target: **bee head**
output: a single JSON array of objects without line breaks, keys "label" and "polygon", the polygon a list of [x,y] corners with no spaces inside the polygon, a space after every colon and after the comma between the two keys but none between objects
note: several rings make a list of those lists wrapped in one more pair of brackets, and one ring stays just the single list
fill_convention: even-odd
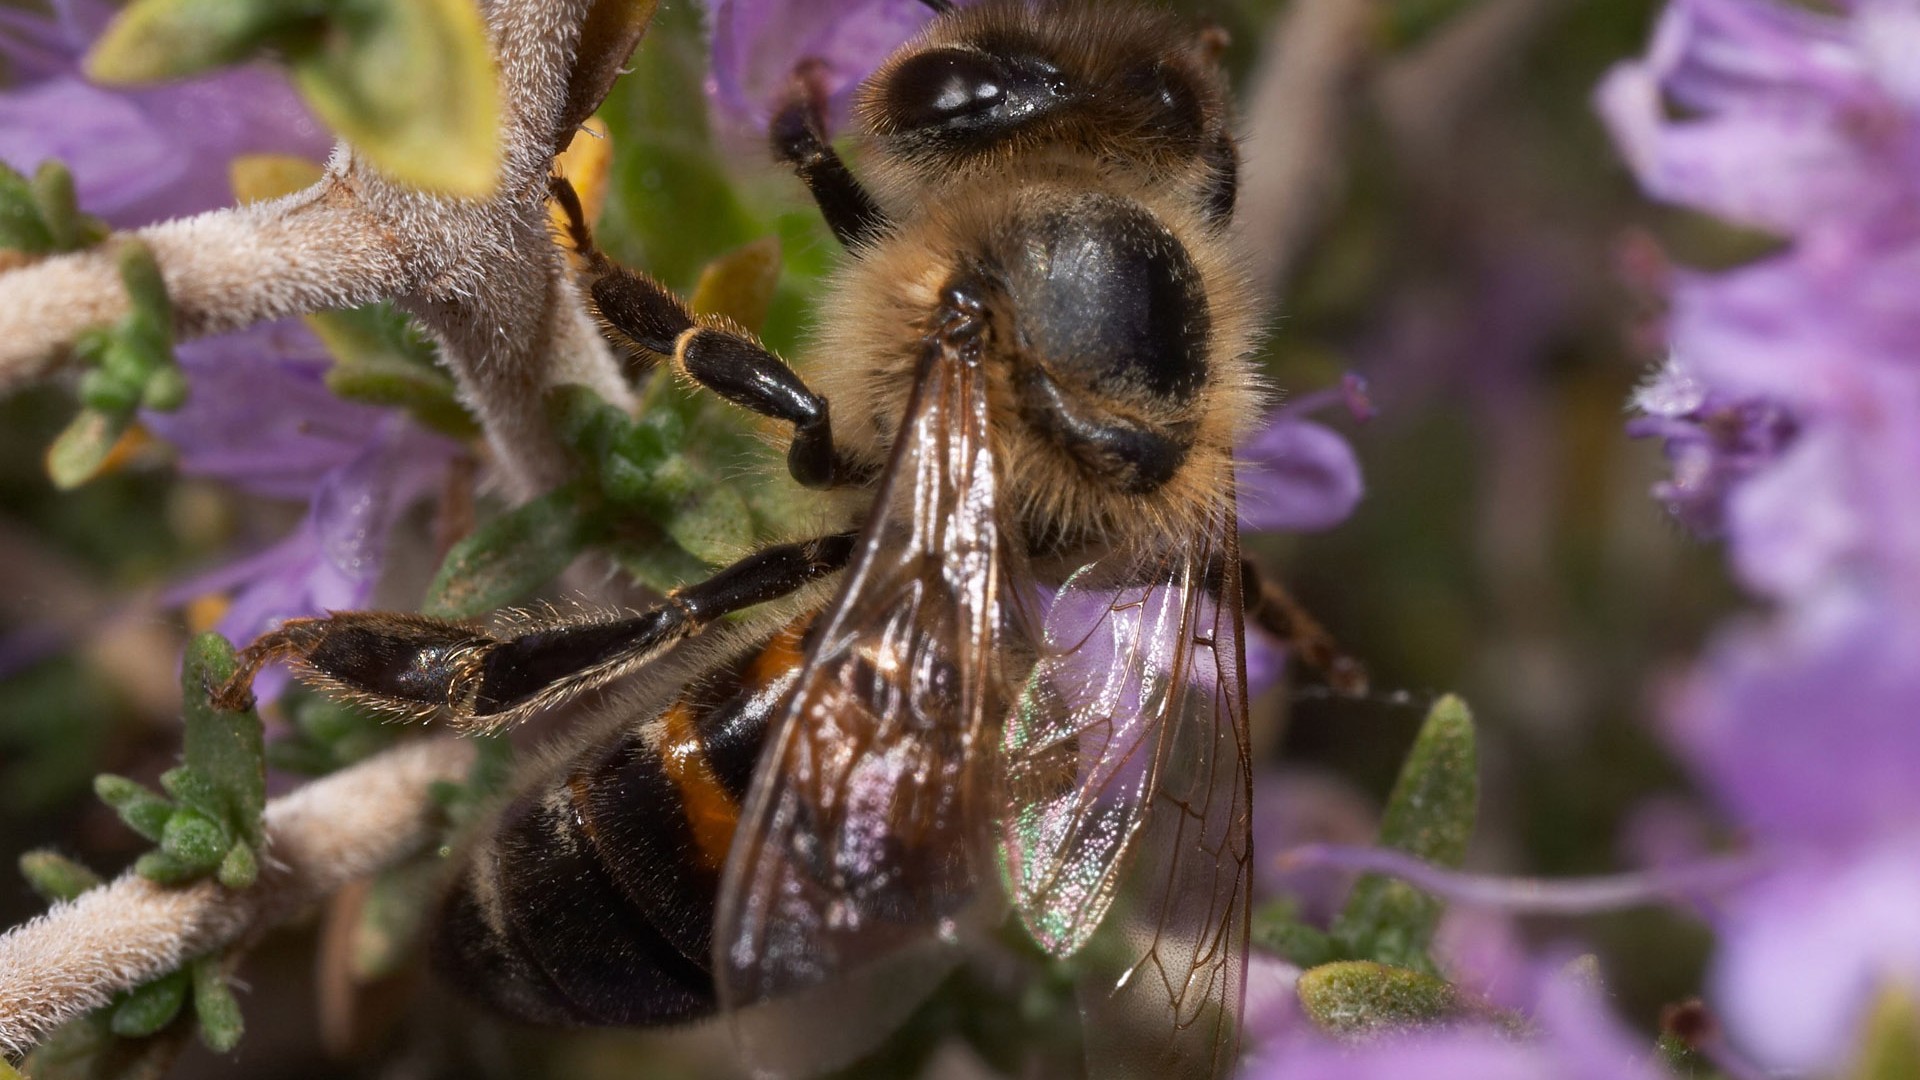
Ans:
[{"label": "bee head", "polygon": [[923,36],[894,54],[862,87],[857,110],[881,154],[926,183],[1005,159],[1004,155],[1056,148],[1109,164],[1176,174],[1195,164],[1209,201],[1214,173],[1231,172],[1233,152],[1224,87],[1193,30],[1165,12],[1122,4],[1091,5],[1075,0],[1035,4],[990,0],[940,17]]}]

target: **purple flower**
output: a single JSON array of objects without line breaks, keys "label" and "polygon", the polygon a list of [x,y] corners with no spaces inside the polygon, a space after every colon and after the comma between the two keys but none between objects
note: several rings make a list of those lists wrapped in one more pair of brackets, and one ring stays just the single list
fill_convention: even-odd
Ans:
[{"label": "purple flower", "polygon": [[1846,1067],[1870,1005],[1885,988],[1920,985],[1920,621],[1920,304],[1920,7],[1907,0],[1857,0],[1823,13],[1771,0],[1672,0],[1645,60],[1620,66],[1599,89],[1598,104],[1640,180],[1653,195],[1781,234],[1791,242],[1783,252],[1732,272],[1677,274],[1671,286],[1670,365],[1638,398],[1637,432],[1665,437],[1675,476],[1658,491],[1680,516],[1724,536],[1741,583],[1774,605],[1770,616],[1729,626],[1668,708],[1670,734],[1681,755],[1748,841],[1764,871],[1715,905],[1719,941],[1710,990],[1733,1038],[1765,1068],[1827,1073]]},{"label": "purple flower", "polygon": [[1654,495],[1677,520],[1701,537],[1716,538],[1725,535],[1728,497],[1743,481],[1774,462],[1792,438],[1796,424],[1784,408],[1762,397],[1734,400],[1707,390],[1676,354],[1635,396],[1632,404],[1642,415],[1628,424],[1629,435],[1662,438],[1673,476],[1655,485]]},{"label": "purple flower", "polygon": [[1537,1080],[1665,1080],[1670,1076],[1651,1061],[1651,1041],[1633,1038],[1607,1010],[1594,986],[1563,974],[1538,979],[1531,1019],[1539,1030],[1526,1039],[1482,1025],[1470,1024],[1385,1034],[1359,1042],[1338,1042],[1303,1032],[1263,1046],[1241,1076],[1242,1080]]},{"label": "purple flower", "polygon": [[[436,486],[457,444],[424,433],[399,413],[340,400],[322,381],[330,359],[318,340],[298,321],[284,321],[177,346],[176,354],[190,386],[186,403],[174,413],[144,412],[141,423],[175,447],[181,473],[220,479],[251,495],[307,502],[310,512],[291,535],[256,555],[174,587],[167,599],[176,603],[209,592],[232,592],[232,603],[217,629],[243,642],[287,618],[367,605],[378,580],[388,536],[400,514]],[[112,92],[89,85],[77,74],[78,59],[114,10],[94,0],[57,0],[52,19],[21,12],[0,12],[0,45],[20,82],[0,96],[0,159],[28,172],[46,158],[59,158],[73,170],[82,207],[124,227],[226,205],[234,199],[227,177],[232,157],[253,151],[322,156],[330,141],[278,74],[264,68],[244,68],[142,91]],[[275,696],[278,679],[259,686],[263,699]]]},{"label": "purple flower", "polygon": [[1318,531],[1330,528],[1349,518],[1365,491],[1357,457],[1343,436],[1304,417],[1334,405],[1343,406],[1356,421],[1370,420],[1374,411],[1363,381],[1350,374],[1335,388],[1307,394],[1272,411],[1265,425],[1235,452],[1238,507],[1243,531]]},{"label": "purple flower", "polygon": [[[351,455],[342,464],[324,469],[308,487],[312,492],[308,514],[292,535],[260,553],[175,586],[164,599],[176,604],[206,593],[233,592],[232,602],[215,629],[231,640],[244,642],[290,618],[367,607],[383,566],[388,538],[401,513],[438,487],[458,444],[422,432],[403,416],[336,402],[342,408],[371,413],[370,433],[329,449]],[[260,697],[271,700],[285,684],[283,676],[256,685]],[[270,480],[284,479],[276,465]]]},{"label": "purple flower", "polygon": [[29,174],[44,160],[59,159],[73,171],[81,207],[117,226],[132,226],[220,207],[234,201],[227,174],[230,160],[241,153],[286,153],[318,159],[326,153],[332,138],[311,117],[281,75],[261,65],[230,69],[207,76],[136,91],[110,91],[88,84],[78,72],[79,58],[115,11],[112,5],[94,0],[55,0],[53,18],[12,10],[0,14],[0,49],[10,64],[17,83],[0,97],[0,161]]},{"label": "purple flower", "polygon": [[836,129],[845,123],[855,87],[889,55],[932,19],[932,9],[915,0],[707,0],[712,57],[706,88],[719,125],[735,132],[764,137],[772,114],[789,93],[794,70],[804,61],[818,61],[828,94],[829,124]]}]

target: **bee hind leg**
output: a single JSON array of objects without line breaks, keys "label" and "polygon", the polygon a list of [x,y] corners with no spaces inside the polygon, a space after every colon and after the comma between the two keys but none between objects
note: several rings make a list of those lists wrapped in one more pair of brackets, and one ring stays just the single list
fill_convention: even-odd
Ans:
[{"label": "bee hind leg", "polygon": [[503,636],[463,622],[384,612],[342,612],[318,618],[294,619],[260,638],[241,653],[236,674],[216,692],[215,702],[232,710],[250,707],[252,679],[267,662],[290,660],[297,678],[369,708],[419,719],[446,716],[462,727],[493,728],[509,725],[624,676],[725,615],[778,598],[847,565],[855,538],[848,533],[764,548],[701,582],[674,591],[663,604],[635,615],[590,615],[544,621]]}]

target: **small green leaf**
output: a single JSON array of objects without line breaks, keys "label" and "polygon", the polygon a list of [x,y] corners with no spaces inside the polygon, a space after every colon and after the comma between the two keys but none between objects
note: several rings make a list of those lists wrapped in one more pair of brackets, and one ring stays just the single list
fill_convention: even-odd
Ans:
[{"label": "small green leaf", "polygon": [[73,251],[97,242],[107,235],[107,228],[100,220],[80,213],[72,174],[62,162],[48,159],[39,165],[31,182],[32,196],[41,220],[49,235],[50,249],[56,251]]},{"label": "small green leaf", "polygon": [[45,461],[46,471],[57,489],[72,490],[92,479],[101,471],[115,447],[132,422],[131,414],[115,415],[92,408],[83,408],[47,449]]},{"label": "small green leaf", "polygon": [[220,957],[208,956],[195,961],[191,967],[193,1003],[201,1040],[208,1049],[218,1054],[229,1053],[236,1047],[244,1032],[244,1022],[239,1005],[231,990]]},{"label": "small green leaf", "polygon": [[135,871],[141,876],[161,885],[181,885],[204,878],[209,868],[197,863],[186,861],[160,850],[153,850],[139,857],[134,864]]},{"label": "small green leaf", "polygon": [[[1474,826],[1478,801],[1477,751],[1472,717],[1463,700],[1449,694],[1434,705],[1412,747],[1383,814],[1379,845],[1405,851],[1436,865],[1454,867],[1461,863]],[[1331,932],[1347,954],[1430,973],[1435,969],[1426,952],[1443,909],[1442,903],[1403,883],[1373,874],[1360,878]]]},{"label": "small green leaf", "polygon": [[239,890],[251,887],[258,878],[258,861],[251,846],[243,840],[233,844],[221,861],[217,874],[217,880],[228,889]]},{"label": "small green leaf", "polygon": [[0,1080],[28,1080],[25,1076],[17,1070],[2,1057],[0,1057]]},{"label": "small green leaf", "polygon": [[214,632],[199,634],[189,646],[181,678],[185,713],[184,766],[209,783],[219,799],[220,817],[241,838],[258,848],[265,840],[261,819],[265,806],[265,764],[261,721],[253,711],[234,712],[216,708],[210,699],[215,690],[229,681],[237,669],[237,657],[230,643]]},{"label": "small green leaf", "polygon": [[84,62],[88,77],[109,86],[137,85],[173,79],[240,62],[264,45],[271,36],[303,21],[315,29],[321,4],[262,0],[136,0],[121,11],[98,40]]},{"label": "small green leaf", "polygon": [[118,242],[117,264],[121,280],[129,298],[132,315],[143,324],[169,333],[172,325],[172,308],[162,272],[150,248],[143,243],[130,239]]},{"label": "small green leaf", "polygon": [[34,254],[49,252],[55,249],[54,237],[43,217],[34,187],[23,175],[0,163],[0,248]]},{"label": "small green leaf", "polygon": [[512,604],[562,572],[585,544],[583,521],[573,489],[563,487],[526,503],[490,522],[456,544],[449,552],[428,591],[424,612],[441,618],[468,618]]},{"label": "small green leaf", "polygon": [[115,810],[126,824],[145,839],[156,842],[160,840],[167,821],[171,818],[175,808],[172,803],[134,781],[111,774],[101,774],[95,778],[94,789],[97,796]]},{"label": "small green leaf", "polygon": [[178,1014],[187,997],[190,981],[189,973],[183,969],[129,991],[113,1010],[110,1030],[121,1037],[136,1038],[155,1034],[170,1023]]},{"label": "small green leaf", "polygon": [[1860,1055],[1850,1075],[1850,1080],[1909,1080],[1920,1075],[1920,1005],[1910,993],[1898,987],[1890,987],[1880,991],[1866,1025]]},{"label": "small green leaf", "polygon": [[1303,969],[1327,963],[1339,958],[1339,948],[1328,934],[1299,920],[1297,903],[1290,899],[1280,899],[1266,905],[1253,913],[1250,938],[1253,946],[1282,957]]},{"label": "small green leaf", "polygon": [[232,843],[225,830],[213,820],[191,808],[180,808],[169,820],[160,840],[160,851],[179,863],[193,866],[202,873],[211,871],[221,863]]},{"label": "small green leaf", "polygon": [[1456,989],[1444,981],[1426,973],[1365,961],[1344,961],[1318,966],[1302,973],[1297,984],[1297,995],[1308,1017],[1324,1031],[1341,1036],[1360,1036],[1382,1031],[1425,1027],[1467,1015]]},{"label": "small green leaf", "polygon": [[18,864],[20,871],[34,891],[48,902],[71,901],[88,890],[102,884],[102,879],[89,868],[50,849],[38,849],[21,854]]},{"label": "small green leaf", "polygon": [[383,172],[402,183],[454,196],[481,198],[492,194],[498,182],[500,97],[485,24],[472,0],[332,0],[327,33],[285,53],[297,87],[319,116],[369,158]]},{"label": "small green leaf", "polygon": [[765,322],[779,283],[782,267],[780,242],[778,236],[765,236],[716,258],[703,269],[688,304],[697,313],[722,316],[751,332],[757,332]]}]

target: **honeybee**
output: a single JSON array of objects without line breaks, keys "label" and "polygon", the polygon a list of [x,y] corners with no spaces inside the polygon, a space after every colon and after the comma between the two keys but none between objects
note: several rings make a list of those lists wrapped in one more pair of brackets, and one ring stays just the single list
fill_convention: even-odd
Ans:
[{"label": "honeybee", "polygon": [[570,189],[558,183],[593,304],[618,343],[668,358],[676,374],[793,430],[786,463],[801,486],[856,493],[837,532],[761,550],[642,613],[524,620],[493,629],[408,615],[352,612],[290,622],[249,647],[231,696],[269,659],[288,658],[305,681],[377,708],[481,728],[509,724],[621,679],[634,686],[586,743],[554,756],[503,813],[452,889],[436,948],[439,965],[470,993],[514,1016],[565,1024],[661,1025],[727,1012],[754,1063],[815,1069],[851,1058],[928,994],[975,937],[1012,911],[1042,949],[1078,963],[1091,1077],[1223,1075],[1235,1061],[1250,903],[1250,786],[1242,639],[1245,575],[1237,538],[1232,448],[1253,422],[1262,390],[1248,356],[1259,315],[1230,240],[1238,154],[1211,42],[1165,13],[1132,5],[991,0],[959,10],[928,0],[938,17],[866,80],[855,105],[868,182],[858,180],[823,136],[822,99],[802,74],[770,133],[849,254],[832,280],[809,361],[797,370],[731,323],[696,316],[665,287],[598,254]]}]

